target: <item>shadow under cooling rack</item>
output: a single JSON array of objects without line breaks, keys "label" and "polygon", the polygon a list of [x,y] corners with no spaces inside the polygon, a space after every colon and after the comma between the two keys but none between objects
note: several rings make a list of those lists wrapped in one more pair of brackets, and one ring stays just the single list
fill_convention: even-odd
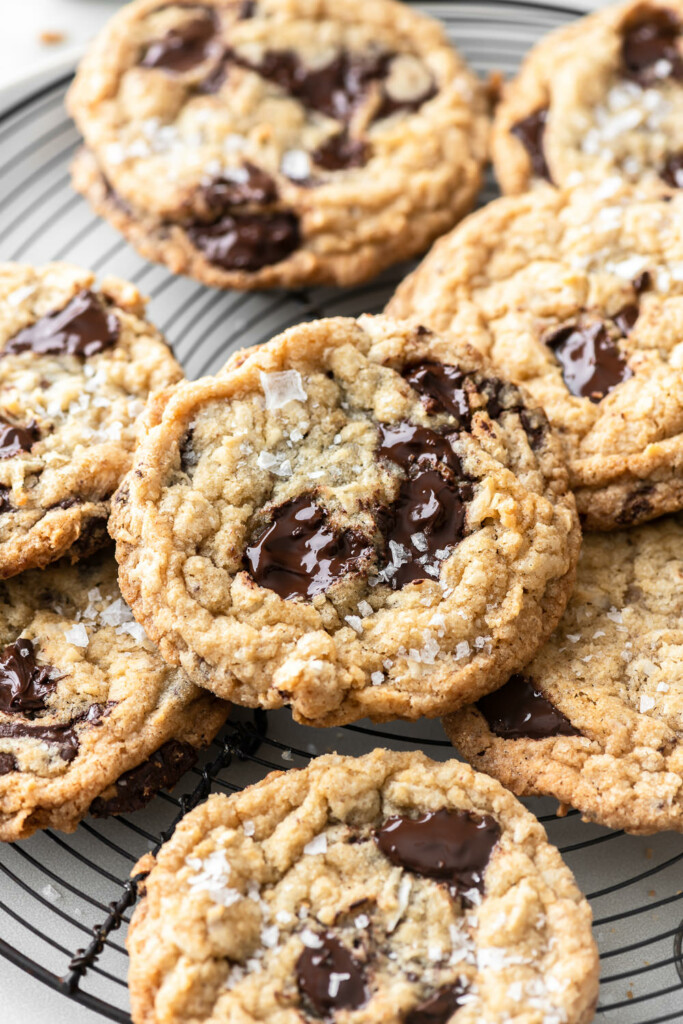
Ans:
[{"label": "shadow under cooling rack", "polygon": [[[0,845],[0,952],[28,973],[111,1020],[129,1023],[125,934],[136,896],[136,885],[128,878],[139,857],[167,838],[180,816],[212,791],[233,792],[272,771],[303,764],[312,756],[331,751],[356,755],[380,744],[400,749],[417,748],[440,760],[453,755],[438,722],[393,723],[378,729],[366,723],[321,732],[296,725],[288,713],[258,714],[236,710],[221,736],[172,794],[162,792],[145,811],[102,821],[87,819],[72,836],[47,830],[22,843]],[[327,289],[293,293],[243,294],[212,291],[144,261],[70,189],[68,167],[79,140],[62,107],[67,80],[51,85],[0,118],[0,231],[2,258],[41,262],[61,258],[133,281],[150,296],[150,317],[166,334],[190,378],[217,369],[235,347],[262,342],[293,323],[320,316],[379,312],[407,268],[394,268],[372,283],[346,291]],[[581,823],[575,811],[558,818],[551,801],[526,801],[540,817],[591,901],[602,960],[602,986],[598,1019],[607,1024],[656,1024],[683,1020],[682,919],[683,837],[671,833],[639,839]],[[482,76],[498,70],[510,76],[535,40],[577,16],[573,8],[502,0],[479,2],[435,0],[414,5],[442,19],[460,50]],[[490,178],[481,201],[496,194]]]}]

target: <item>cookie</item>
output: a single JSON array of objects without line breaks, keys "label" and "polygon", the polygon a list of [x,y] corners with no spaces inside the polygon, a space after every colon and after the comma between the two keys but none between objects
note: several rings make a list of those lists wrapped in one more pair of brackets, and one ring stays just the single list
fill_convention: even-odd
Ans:
[{"label": "cookie", "polygon": [[464,341],[439,339],[423,328],[401,325],[383,317],[330,319],[296,326],[265,345],[239,354],[221,374],[169,389],[151,406],[136,463],[114,498],[110,529],[117,542],[122,592],[168,662],[182,665],[195,682],[236,703],[267,708],[291,705],[296,720],[315,725],[339,724],[369,715],[376,720],[432,716],[493,688],[527,660],[558,621],[572,585],[579,535],[573,497],[567,491],[566,472],[543,414],[516,389],[489,375],[487,366]]},{"label": "cookie", "polygon": [[524,386],[543,408],[563,444],[580,514],[588,529],[607,529],[634,524],[683,507],[683,273],[683,194],[666,199],[644,195],[631,186],[611,183],[609,191],[602,187],[538,191],[495,201],[437,243],[418,269],[399,287],[386,312],[398,317],[415,316],[439,330],[462,333],[495,364],[501,374]]},{"label": "cookie", "polygon": [[546,794],[580,810],[586,819],[630,832],[643,834],[670,829],[683,831],[683,674],[680,652],[683,643],[681,581],[683,574],[683,517],[679,515],[632,530],[585,537],[579,565],[576,588],[558,629],[526,669],[480,702],[444,720],[447,734],[473,765],[494,775],[517,794]]},{"label": "cookie", "polygon": [[0,579],[31,568],[42,567],[68,553],[74,561],[105,542],[109,499],[129,466],[136,439],[136,421],[150,392],[179,380],[183,374],[160,334],[144,320],[144,301],[134,286],[113,278],[106,279],[96,291],[92,273],[58,262],[41,268],[0,263]]},{"label": "cookie", "polygon": [[367,279],[389,265],[419,253],[473,206],[487,152],[488,120],[483,89],[449,43],[441,24],[394,0],[257,0],[205,0],[201,3],[136,0],[114,16],[83,61],[68,96],[68,106],[86,142],[73,167],[73,182],[98,213],[126,236],[142,255],[213,286],[246,289],[325,283],[347,285]]},{"label": "cookie", "polygon": [[376,750],[362,757],[321,756],[303,770],[277,773],[233,796],[216,795],[186,816],[155,859],[148,854],[136,869],[150,871],[128,932],[132,1013],[135,1024],[210,1024],[240,1019],[241,1024],[341,1019],[366,1024],[446,1024],[454,1013],[459,1024],[585,1024],[592,1019],[597,993],[598,964],[589,906],[539,822],[497,783],[456,761],[438,764],[419,753]]},{"label": "cookie", "polygon": [[517,193],[544,183],[565,187],[587,182],[600,183],[614,175],[632,182],[648,183],[660,192],[683,187],[683,2],[679,0],[635,0],[608,7],[544,37],[529,54],[518,77],[505,88],[494,122],[491,144],[496,174],[504,192]]},{"label": "cookie", "polygon": [[103,815],[139,809],[159,787],[171,787],[196,760],[196,749],[209,743],[226,719],[228,706],[192,684],[182,670],[167,666],[121,597],[113,551],[108,547],[73,566],[64,560],[44,570],[34,570],[0,584],[0,840],[25,838],[37,829],[51,827],[71,832],[90,807],[92,813]]}]

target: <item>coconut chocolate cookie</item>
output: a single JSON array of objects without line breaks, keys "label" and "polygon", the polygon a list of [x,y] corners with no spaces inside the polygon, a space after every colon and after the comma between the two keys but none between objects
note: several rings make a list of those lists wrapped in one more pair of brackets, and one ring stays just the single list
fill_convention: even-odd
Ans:
[{"label": "coconut chocolate cookie", "polygon": [[114,16],[82,63],[68,97],[68,107],[86,141],[73,169],[74,186],[147,257],[213,286],[243,289],[328,282],[346,285],[369,278],[386,266],[423,251],[473,205],[487,152],[488,121],[483,89],[449,43],[441,24],[394,0],[205,0],[201,3],[136,0]]},{"label": "coconut chocolate cookie", "polygon": [[297,720],[322,726],[370,716],[377,720],[433,716],[492,689],[526,661],[557,623],[572,585],[579,538],[575,507],[558,450],[542,412],[527,402],[519,390],[490,375],[487,365],[466,343],[379,317],[327,319],[294,327],[266,345],[242,353],[219,375],[169,389],[151,406],[134,467],[115,496],[110,530],[116,539],[122,589],[135,614],[171,664],[181,664],[195,682],[241,704],[271,708],[290,704]]},{"label": "coconut chocolate cookie", "polygon": [[147,854],[136,870],[150,871],[128,933],[132,1011],[135,1024],[220,1024],[238,1020],[243,1024],[298,1024],[302,1021],[343,1020],[355,1024],[482,1024],[589,1024],[597,996],[598,962],[588,905],[539,822],[496,782],[455,761],[437,764],[421,754],[376,750],[360,758],[323,755],[304,770],[276,774],[230,798],[217,794],[186,816],[155,859]]},{"label": "coconut chocolate cookie", "polygon": [[150,392],[181,379],[182,372],[160,334],[144,318],[144,301],[134,286],[113,278],[105,279],[97,291],[92,273],[60,262],[37,269],[26,265],[0,264],[0,579],[30,568],[44,566],[68,552],[73,561],[105,542],[110,496],[129,467],[136,438],[136,421]]},{"label": "coconut chocolate cookie", "polygon": [[612,182],[610,189],[579,188],[562,192],[548,189],[495,201],[438,243],[418,269],[399,287],[387,310],[394,316],[416,316],[439,330],[460,332],[488,357],[503,375],[524,386],[543,408],[564,446],[579,511],[588,529],[605,529],[634,524],[683,506],[683,193],[670,199],[646,197],[629,186]]},{"label": "coconut chocolate cookie", "polygon": [[195,749],[208,743],[226,719],[228,706],[192,684],[182,670],[169,667],[133,617],[118,588],[116,561],[108,548],[73,566],[63,561],[44,570],[34,570],[0,584],[0,840],[25,838],[37,829],[51,827],[72,831],[88,810],[100,815],[136,810],[160,787],[173,785],[198,757]]},{"label": "coconut chocolate cookie", "polygon": [[635,0],[610,7],[546,36],[529,54],[518,77],[506,87],[493,124],[492,149],[497,176],[504,191],[518,193],[545,181],[563,187],[586,181],[599,183],[615,175],[634,182],[647,182],[661,191],[683,187],[683,2],[679,0]]},{"label": "coconut chocolate cookie", "polygon": [[681,663],[683,607],[683,517],[677,515],[634,530],[585,537],[575,590],[558,630],[521,674],[514,675],[502,688],[444,722],[450,738],[474,766],[493,774],[517,794],[546,794],[580,810],[586,819],[639,834],[671,829],[683,831],[683,667]]}]

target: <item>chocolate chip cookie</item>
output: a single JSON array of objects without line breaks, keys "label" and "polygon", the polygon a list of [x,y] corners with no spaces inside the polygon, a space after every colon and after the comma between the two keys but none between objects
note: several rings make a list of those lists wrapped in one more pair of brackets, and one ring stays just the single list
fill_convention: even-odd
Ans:
[{"label": "chocolate chip cookie", "polygon": [[271,708],[289,704],[299,721],[325,726],[370,716],[377,720],[433,716],[490,690],[526,661],[557,623],[572,585],[580,533],[558,446],[543,415],[518,389],[491,375],[488,366],[464,341],[439,339],[426,329],[398,324],[384,317],[336,318],[299,325],[265,345],[242,353],[221,374],[167,390],[151,407],[134,467],[115,496],[110,529],[116,539],[122,589],[136,616],[171,664],[181,664],[195,682],[241,704]]},{"label": "chocolate chip cookie", "polygon": [[452,1018],[463,1024],[589,1024],[597,996],[598,963],[588,904],[538,821],[496,782],[455,761],[438,764],[420,754],[376,750],[360,758],[323,755],[304,770],[272,774],[262,782],[230,797],[216,795],[185,817],[155,860],[147,854],[136,870],[150,871],[128,933],[133,1021],[207,1024],[239,1019],[241,1024],[341,1019],[365,1024],[444,1024]]},{"label": "chocolate chip cookie", "polygon": [[244,289],[328,282],[345,285],[367,279],[390,264],[420,252],[473,206],[487,150],[488,122],[482,88],[453,49],[439,23],[394,0],[256,0],[205,0],[201,3],[137,0],[116,14],[83,61],[68,97],[68,107],[86,141],[72,171],[75,187],[146,256],[210,285]]},{"label": "chocolate chip cookie", "polygon": [[72,832],[89,809],[99,815],[136,810],[159,788],[173,785],[198,757],[195,749],[208,743],[226,719],[228,706],[192,684],[182,670],[168,667],[120,597],[114,553],[108,547],[74,566],[65,561],[0,583],[0,840],[23,839],[39,828],[53,827]]},{"label": "chocolate chip cookie", "polygon": [[436,329],[461,332],[490,359],[503,375],[524,386],[543,408],[564,445],[579,511],[588,529],[607,529],[634,524],[683,507],[683,282],[683,193],[670,199],[644,196],[631,186],[620,185],[608,195],[600,186],[561,191],[547,189],[495,201],[438,242],[419,268],[401,284],[386,311],[396,316],[416,316]]},{"label": "chocolate chip cookie", "polygon": [[610,190],[612,177],[651,184],[658,192],[683,187],[683,2],[679,0],[632,0],[624,4],[611,6],[545,37],[529,54],[518,77],[506,87],[494,121],[492,149],[496,173],[504,192],[518,193],[546,181],[562,187],[590,181]]},{"label": "chocolate chip cookie", "polygon": [[634,530],[585,537],[578,570],[576,590],[556,632],[522,674],[514,675],[504,687],[444,721],[448,735],[473,765],[496,776],[517,794],[548,794],[580,810],[586,819],[639,834],[671,829],[683,831],[683,669],[681,665],[683,602],[683,517],[677,515]]},{"label": "chocolate chip cookie", "polygon": [[29,568],[42,567],[67,553],[74,561],[105,541],[110,496],[129,466],[136,438],[136,421],[150,392],[179,380],[183,374],[160,334],[143,319],[145,302],[133,286],[113,278],[105,279],[97,291],[92,273],[60,262],[39,268],[15,264],[0,264],[0,578],[6,578]]}]

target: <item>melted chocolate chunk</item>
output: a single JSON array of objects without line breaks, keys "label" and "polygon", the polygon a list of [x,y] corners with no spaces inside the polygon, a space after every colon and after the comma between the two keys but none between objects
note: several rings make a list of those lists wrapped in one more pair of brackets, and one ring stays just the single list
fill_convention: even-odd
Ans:
[{"label": "melted chocolate chunk", "polygon": [[622,44],[622,62],[625,76],[644,86],[669,78],[683,79],[683,60],[676,44],[680,33],[681,25],[675,13],[667,10],[645,9],[624,32]]},{"label": "melted chocolate chunk", "polygon": [[274,509],[272,522],[245,551],[245,568],[259,585],[275,591],[285,600],[301,597],[309,598],[325,591],[336,582],[351,573],[358,572],[374,551],[365,538],[351,530],[338,533],[329,524],[326,512],[311,495],[301,495]]},{"label": "melted chocolate chunk", "polygon": [[571,395],[588,398],[592,403],[597,403],[616,386],[633,375],[616,343],[612,340],[601,322],[596,322],[585,326],[571,325],[559,329],[546,340],[560,364],[564,381]]},{"label": "melted chocolate chunk", "polygon": [[306,947],[298,958],[296,965],[296,976],[298,989],[307,1006],[318,1016],[329,1020],[340,1009],[355,1010],[364,1005],[369,997],[362,968],[347,949],[332,932],[318,934],[320,945],[314,948]]},{"label": "melted chocolate chunk", "polygon": [[160,789],[172,789],[178,781],[197,761],[197,752],[190,744],[173,739],[164,744],[145,762],[121,775],[115,784],[116,795],[108,799],[96,798],[91,805],[89,813],[99,817],[130,812],[142,809]]},{"label": "melted chocolate chunk", "polygon": [[529,157],[534,175],[540,178],[552,183],[550,172],[547,164],[544,149],[544,137],[547,121],[548,112],[547,108],[542,108],[513,124],[509,131],[522,143]]},{"label": "melted chocolate chunk", "polygon": [[[438,577],[438,565],[464,536],[466,519],[466,503],[473,496],[470,483],[446,479],[438,470],[427,470],[402,481],[397,499],[381,517],[383,532],[394,564],[383,571],[384,575],[392,589],[396,590],[415,580]],[[391,543],[401,545],[398,558]]]},{"label": "melted chocolate chunk", "polygon": [[364,141],[350,138],[345,130],[330,137],[315,150],[311,152],[311,158],[316,165],[328,171],[333,171],[364,166],[368,161],[371,151],[370,145]]},{"label": "melted chocolate chunk", "polygon": [[462,1002],[462,997],[466,991],[466,987],[462,985],[459,980],[452,984],[442,987],[430,997],[410,1011],[404,1019],[404,1024],[447,1024]]},{"label": "melted chocolate chunk", "polygon": [[639,310],[637,304],[628,304],[619,311],[612,319],[621,332],[624,337],[628,336],[633,328],[639,315]]},{"label": "melted chocolate chunk", "polygon": [[10,511],[12,507],[9,495],[10,495],[10,488],[0,485],[0,514]]},{"label": "melted chocolate chunk", "polygon": [[300,235],[298,219],[293,213],[285,212],[227,215],[212,224],[190,226],[187,233],[194,245],[204,254],[208,261],[226,270],[257,271],[263,267],[275,264],[285,259],[300,246]]},{"label": "melted chocolate chunk", "polygon": [[7,774],[13,771],[17,770],[17,764],[13,755],[9,753],[0,753],[0,776]]},{"label": "melted chocolate chunk", "polygon": [[409,100],[399,100],[395,99],[384,89],[382,95],[381,103],[373,118],[374,121],[386,118],[399,111],[412,112],[416,112],[426,102],[431,99],[437,94],[437,90],[433,82],[421,94],[414,98]]},{"label": "melted chocolate chunk", "polygon": [[33,643],[28,639],[20,638],[15,642],[6,646],[0,655],[0,711],[26,714],[45,709],[48,695],[54,690],[57,681],[52,665],[37,665]]},{"label": "melted chocolate chunk", "polygon": [[286,92],[297,99],[306,107],[341,121],[349,120],[355,108],[364,98],[371,82],[380,80],[386,77],[393,53],[371,53],[361,57],[342,52],[327,65],[316,69],[307,68],[293,49],[281,50],[267,50],[258,64],[232,50],[229,58],[237,65],[248,69],[277,84]]},{"label": "melted chocolate chunk", "polygon": [[82,290],[62,309],[45,315],[29,327],[22,330],[7,342],[3,351],[4,355],[30,351],[38,355],[60,355],[64,354],[88,357],[101,352],[115,344],[118,339],[120,327],[117,317],[106,309],[100,299],[90,291]]},{"label": "melted chocolate chunk", "polygon": [[668,156],[663,167],[660,172],[660,177],[670,186],[676,188],[683,188],[683,153],[676,153]]},{"label": "melted chocolate chunk", "polygon": [[273,178],[260,168],[250,163],[246,163],[243,168],[236,168],[235,179],[219,178],[202,189],[202,196],[211,213],[221,213],[233,207],[248,204],[269,204],[277,199],[277,185]]},{"label": "melted chocolate chunk", "polygon": [[176,28],[172,28],[164,37],[149,44],[139,63],[142,67],[157,68],[181,74],[190,70],[216,54],[218,49],[216,40],[217,24],[213,11],[197,7],[197,15]]},{"label": "melted chocolate chunk", "polygon": [[200,458],[193,445],[193,439],[194,431],[191,427],[187,432],[179,448],[181,470],[189,475],[192,475],[192,471],[198,464]]},{"label": "melted chocolate chunk", "polygon": [[645,270],[638,275],[633,279],[632,283],[635,293],[639,296],[644,292],[648,290],[652,287],[652,277],[649,271]]},{"label": "melted chocolate chunk", "polygon": [[535,689],[531,681],[522,675],[514,674],[502,688],[480,699],[475,705],[487,722],[491,731],[497,736],[506,739],[528,738],[537,739],[558,736],[580,736],[580,732],[574,728],[564,714],[557,709],[541,692]]},{"label": "melted chocolate chunk", "polygon": [[411,467],[434,468],[439,464],[448,467],[458,478],[463,476],[462,466],[459,458],[446,438],[442,435],[428,428],[416,425],[406,421],[395,424],[379,424],[380,445],[377,450],[377,455],[391,460],[408,471]]},{"label": "melted chocolate chunk", "polygon": [[76,724],[83,723],[97,725],[117,702],[109,702],[105,704],[94,704],[85,712],[73,718],[69,723],[61,725],[46,726],[35,724],[30,725],[18,722],[0,722],[0,738],[26,737],[35,738],[48,744],[57,746],[62,759],[69,762],[75,759],[79,748],[79,738],[74,728]]},{"label": "melted chocolate chunk", "polygon": [[468,812],[442,809],[435,812],[428,812],[416,819],[401,816],[390,819],[374,835],[374,839],[380,849],[391,862],[414,873],[446,882],[453,896],[461,895],[474,888],[484,893],[484,873],[492,852],[501,835],[500,827],[494,819],[487,815],[480,817]]},{"label": "melted chocolate chunk", "polygon": [[457,367],[436,362],[424,361],[406,369],[403,374],[408,383],[420,394],[427,413],[446,412],[453,416],[460,427],[469,430],[472,416],[467,393],[464,386],[467,378]]},{"label": "melted chocolate chunk", "polygon": [[36,423],[32,420],[25,427],[12,424],[0,416],[0,459],[10,458],[22,452],[28,452],[40,436]]}]

